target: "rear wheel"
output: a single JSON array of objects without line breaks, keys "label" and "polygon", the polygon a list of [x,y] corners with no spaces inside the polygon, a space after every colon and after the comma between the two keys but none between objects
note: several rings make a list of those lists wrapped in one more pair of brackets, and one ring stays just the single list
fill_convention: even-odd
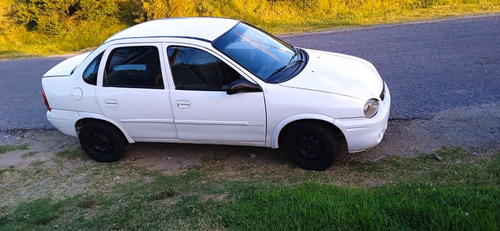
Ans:
[{"label": "rear wheel", "polygon": [[326,169],[331,166],[331,165],[337,156],[339,148],[339,143],[335,133],[329,128],[318,123],[310,122],[305,122],[301,123],[298,123],[287,129],[284,139],[284,147],[287,153],[293,162],[300,167],[305,169],[321,171]]},{"label": "rear wheel", "polygon": [[81,128],[79,135],[79,140],[82,147],[87,154],[92,158],[97,161],[102,162],[112,162],[116,161],[122,157],[126,150],[128,143],[122,133],[117,129],[113,126],[107,123],[98,121],[92,121],[84,124]]}]

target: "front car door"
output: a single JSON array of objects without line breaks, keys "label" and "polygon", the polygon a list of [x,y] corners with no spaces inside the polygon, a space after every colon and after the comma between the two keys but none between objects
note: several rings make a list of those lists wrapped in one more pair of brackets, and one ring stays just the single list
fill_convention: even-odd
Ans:
[{"label": "front car door", "polygon": [[101,65],[99,77],[100,82],[96,90],[96,96],[99,105],[104,115],[118,123],[124,128],[135,141],[162,141],[172,139],[177,139],[177,135],[174,123],[168,90],[168,86],[164,79],[165,70],[161,68],[161,63],[165,63],[162,56],[160,55],[161,45],[149,44],[136,44],[132,45],[127,45],[113,46],[107,49],[104,55],[105,65]]},{"label": "front car door", "polygon": [[179,139],[202,143],[241,144],[264,145],[266,134],[266,113],[263,92],[246,92],[230,95],[226,93],[227,85],[233,81],[243,77],[233,68],[212,52],[204,48],[192,45],[184,45],[165,44],[164,49],[167,54],[170,70],[172,87],[170,96],[174,117]]}]

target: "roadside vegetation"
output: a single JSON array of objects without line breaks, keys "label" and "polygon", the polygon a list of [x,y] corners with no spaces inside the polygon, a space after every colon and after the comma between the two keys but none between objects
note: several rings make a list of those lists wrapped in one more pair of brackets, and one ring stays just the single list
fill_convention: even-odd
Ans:
[{"label": "roadside vegetation", "polygon": [[70,149],[55,153],[49,160],[32,162],[29,166],[0,169],[0,230],[353,230],[500,230],[500,153],[482,155],[464,150],[443,148],[432,155],[424,153],[411,157],[391,156],[375,161],[364,162],[354,159],[344,161],[323,172],[306,171],[296,167],[278,152],[274,158],[238,158],[237,154],[204,159],[197,164],[179,171],[160,171],[134,164],[134,156],[127,156],[124,160],[114,163],[105,164],[92,161],[79,149]]},{"label": "roadside vegetation", "polygon": [[500,12],[500,0],[334,0],[168,0],[105,0],[101,1],[85,0],[1,0],[0,5],[0,58],[10,58],[71,53],[97,46],[110,36],[120,30],[135,24],[153,19],[169,17],[203,16],[226,17],[243,20],[276,34],[293,33],[354,26],[360,26],[467,15],[495,13]]}]

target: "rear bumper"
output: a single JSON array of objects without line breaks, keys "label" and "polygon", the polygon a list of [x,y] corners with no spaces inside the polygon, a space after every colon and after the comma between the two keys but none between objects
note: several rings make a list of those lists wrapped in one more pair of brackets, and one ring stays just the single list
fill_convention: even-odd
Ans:
[{"label": "rear bumper", "polygon": [[68,135],[77,137],[77,134],[75,126],[76,123],[79,119],[80,118],[78,113],[73,111],[66,111],[62,110],[52,109],[51,111],[47,111],[46,115],[49,122],[57,129],[63,133],[67,134]]}]

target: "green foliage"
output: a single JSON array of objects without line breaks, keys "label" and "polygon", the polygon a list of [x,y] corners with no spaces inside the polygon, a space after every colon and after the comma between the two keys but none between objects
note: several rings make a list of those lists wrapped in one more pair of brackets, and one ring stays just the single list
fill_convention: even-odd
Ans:
[{"label": "green foliage", "polygon": [[331,0],[104,0],[100,1],[86,0],[17,0],[13,14],[19,23],[25,25],[30,29],[34,29],[49,34],[61,34],[69,24],[79,20],[106,21],[111,24],[123,23],[127,25],[159,18],[195,16],[217,16],[228,17],[246,20],[255,24],[266,25],[276,22],[280,24],[321,21],[345,20],[347,14],[351,20],[382,14],[387,15],[401,13],[408,10],[425,9],[437,6],[478,5],[487,5],[498,6],[498,2],[485,0],[372,0],[347,0],[343,1]]},{"label": "green foliage", "polygon": [[302,183],[295,186],[280,186],[272,185],[262,189],[250,190],[243,192],[222,208],[219,214],[226,229],[231,230],[466,230],[497,229],[500,225],[496,223],[500,217],[500,189],[496,187],[469,187],[413,183],[401,183],[381,186],[373,188],[344,188],[336,186],[314,183]]},{"label": "green foliage", "polygon": [[[195,1],[191,0],[139,0],[141,1],[135,0],[137,3],[135,4],[140,6],[139,12],[136,12],[137,18],[133,21],[138,22],[142,22],[155,19],[162,18],[179,17],[194,16],[198,15],[194,12],[195,6]],[[201,2],[203,5],[204,1]]]},{"label": "green foliage", "polygon": [[1,0],[0,5],[0,57],[10,57],[67,53],[99,45],[109,36],[126,27],[142,22],[158,18],[198,16],[225,17],[243,20],[274,33],[290,33],[356,25],[369,25],[477,13],[500,12],[500,2],[496,0],[334,0],[102,0],[98,1],[90,0]]},{"label": "green foliage", "polygon": [[58,35],[68,31],[73,26],[82,20],[95,21],[106,21],[111,25],[117,23],[115,19],[117,15],[118,11],[115,1],[110,0],[104,1],[82,0],[18,0],[14,8],[15,19],[21,24],[26,25],[29,30],[36,30],[45,34]]},{"label": "green foliage", "polygon": [[3,222],[1,219],[0,222],[0,228],[7,230],[28,230],[33,228],[33,227],[46,225],[56,219],[62,214],[64,213],[63,206],[67,203],[65,200],[54,202],[48,198],[40,198],[42,199],[37,199],[27,202],[21,203],[15,208],[11,214],[4,214]]}]

